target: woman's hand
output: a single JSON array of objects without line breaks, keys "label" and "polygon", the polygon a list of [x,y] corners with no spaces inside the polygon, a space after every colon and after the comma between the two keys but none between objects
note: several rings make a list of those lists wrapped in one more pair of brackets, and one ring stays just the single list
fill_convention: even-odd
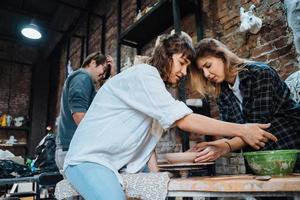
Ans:
[{"label": "woman's hand", "polygon": [[201,163],[204,162],[209,162],[214,161],[220,157],[230,152],[230,148],[228,144],[227,144],[224,142],[229,140],[225,139],[221,139],[219,140],[218,140],[210,142],[203,142],[199,143],[190,149],[189,151],[195,152],[199,152],[196,157],[195,162]]},{"label": "woman's hand", "polygon": [[109,71],[110,70],[109,72],[110,76],[114,76],[116,73],[115,64],[113,59],[112,56],[109,55],[105,58],[107,58],[107,65],[110,65]]},{"label": "woman's hand", "polygon": [[262,129],[266,129],[269,128],[271,124],[258,124],[254,123],[252,124],[245,124],[244,127],[243,132],[240,136],[244,141],[245,142],[252,147],[257,150],[265,146],[265,143],[269,141],[267,140],[271,140],[275,142],[277,141],[277,138],[275,136],[268,132]]}]

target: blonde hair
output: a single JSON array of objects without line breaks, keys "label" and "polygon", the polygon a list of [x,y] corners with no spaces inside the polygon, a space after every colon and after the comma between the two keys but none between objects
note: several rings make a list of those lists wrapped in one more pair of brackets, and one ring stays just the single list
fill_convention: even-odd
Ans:
[{"label": "blonde hair", "polygon": [[[245,70],[244,65],[247,61],[239,57],[231,51],[224,44],[217,40],[212,38],[205,38],[198,42],[195,47],[196,53],[196,61],[207,56],[211,56],[219,58],[223,60],[225,68],[225,77],[236,75],[240,71]],[[193,64],[190,68],[188,83],[193,92],[201,93],[200,94],[202,97],[209,96],[215,97],[215,98],[219,96],[221,91],[221,83],[217,83],[211,82],[204,76],[203,71],[198,68],[196,62],[194,66]]]}]

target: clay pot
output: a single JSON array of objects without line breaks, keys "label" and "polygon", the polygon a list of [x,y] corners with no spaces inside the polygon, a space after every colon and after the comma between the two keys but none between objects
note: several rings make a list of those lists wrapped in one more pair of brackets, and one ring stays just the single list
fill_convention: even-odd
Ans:
[{"label": "clay pot", "polygon": [[169,153],[165,154],[165,156],[166,160],[170,163],[194,163],[195,157],[196,159],[197,152],[181,152],[177,153]]}]

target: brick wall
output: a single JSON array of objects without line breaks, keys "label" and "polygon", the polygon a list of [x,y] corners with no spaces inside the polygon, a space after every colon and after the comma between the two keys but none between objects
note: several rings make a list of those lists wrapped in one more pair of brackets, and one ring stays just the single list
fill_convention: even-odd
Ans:
[{"label": "brick wall", "polygon": [[[35,59],[36,52],[34,48],[24,46],[14,43],[0,40],[0,45],[3,50],[0,54],[0,78],[1,82],[0,87],[0,111],[6,113],[10,113],[15,116],[28,115],[29,113],[31,89],[32,69],[33,66],[31,65]],[[14,63],[14,61],[18,62],[20,63]]]},{"label": "brick wall", "polygon": [[[22,45],[16,42],[0,40],[0,92],[0,112],[8,114],[12,116],[12,117],[25,116],[29,115],[30,110],[32,75],[33,64],[37,57],[37,53],[34,47]],[[15,137],[19,142],[27,142],[27,136],[26,131],[0,130],[0,143],[4,143],[11,135]],[[16,147],[17,148],[9,148],[9,150],[13,152],[17,155],[25,155],[25,149]]]},{"label": "brick wall", "polygon": [[[215,0],[211,1],[204,1],[204,8],[206,17],[205,20],[205,36],[210,37],[214,37],[220,40],[230,47],[235,52],[240,56],[246,58],[252,58],[252,59],[265,62],[269,64],[277,70],[282,78],[285,79],[290,74],[300,68],[297,63],[295,50],[292,39],[292,32],[288,27],[285,13],[284,4],[279,0],[262,1],[252,0],[231,1],[227,0]],[[252,4],[256,5],[256,15],[262,19],[263,23],[262,29],[256,34],[242,34],[237,31],[240,24],[239,11],[240,6],[243,6],[247,11]],[[210,12],[214,9],[214,13]],[[212,29],[208,27],[213,27]]]}]

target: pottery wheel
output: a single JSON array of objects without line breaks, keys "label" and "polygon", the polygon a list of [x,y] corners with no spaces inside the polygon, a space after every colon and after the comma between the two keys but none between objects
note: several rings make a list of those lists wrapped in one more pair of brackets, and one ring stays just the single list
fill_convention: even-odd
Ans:
[{"label": "pottery wheel", "polygon": [[214,164],[214,162],[207,162],[203,163],[173,163],[175,164],[169,163],[162,163],[158,164],[158,167],[161,168],[175,168],[173,167],[182,168],[196,167],[200,167],[202,166]]},{"label": "pottery wheel", "polygon": [[160,170],[161,171],[178,172],[182,178],[186,178],[188,175],[189,171],[195,170],[199,170],[199,169],[203,168],[203,166],[214,164],[213,162],[207,162],[205,163],[180,163],[172,164],[168,163],[164,164],[158,164],[158,166]]}]

